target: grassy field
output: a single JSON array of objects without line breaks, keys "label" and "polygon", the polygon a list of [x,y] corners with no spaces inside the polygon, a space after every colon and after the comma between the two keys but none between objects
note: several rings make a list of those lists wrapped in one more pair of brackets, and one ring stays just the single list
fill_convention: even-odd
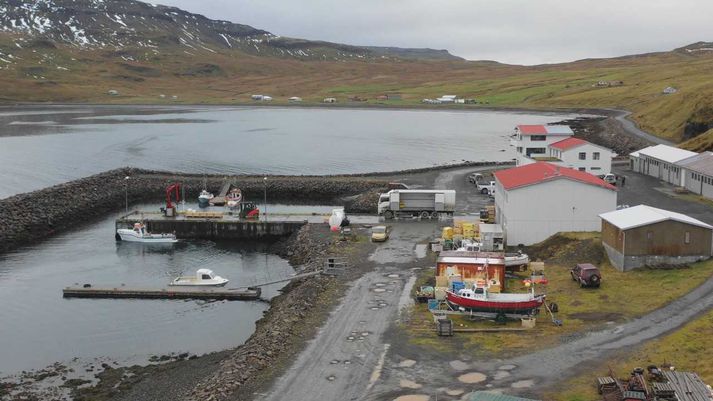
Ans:
[{"label": "grassy field", "polygon": [[[259,57],[225,49],[216,53],[197,50],[188,55],[181,47],[164,49],[154,54],[139,49],[118,51],[104,50],[84,51],[71,47],[41,45],[16,48],[10,34],[0,34],[0,50],[11,63],[0,63],[0,102],[45,102],[239,104],[250,103],[250,94],[261,93],[272,95],[275,103],[286,104],[289,96],[301,96],[306,104],[319,102],[325,97],[337,97],[341,104],[350,96],[367,97],[370,104],[415,105],[422,99],[451,94],[477,99],[488,106],[534,108],[623,108],[631,110],[634,118],[641,127],[665,138],[680,140],[686,121],[707,120],[713,113],[713,52],[688,52],[683,50],[646,55],[537,66],[515,66],[483,61],[303,61],[289,58]],[[403,101],[376,102],[374,97],[389,92],[402,93]],[[623,81],[623,86],[595,87],[595,82],[602,81]],[[677,94],[665,95],[661,92],[667,85],[679,88]],[[106,95],[109,89],[119,90],[119,96]],[[463,105],[462,108],[477,108],[481,105]]]},{"label": "grassy field", "polygon": [[595,366],[588,367],[588,373],[580,375],[559,385],[548,394],[545,399],[560,401],[593,401],[602,399],[596,392],[595,380],[597,376],[607,376],[610,368],[620,377],[624,377],[635,367],[645,367],[652,364],[659,365],[665,362],[672,364],[679,370],[696,372],[708,384],[713,383],[713,361],[708,354],[713,347],[713,310],[698,319],[689,323],[673,333],[648,343],[627,353],[621,354],[610,360]]},{"label": "grassy field", "polygon": [[[713,261],[708,261],[677,269],[641,269],[625,273],[619,272],[610,265],[604,256],[599,235],[592,233],[571,233],[558,236],[541,244],[549,253],[546,264],[546,276],[550,282],[545,286],[548,302],[556,302],[559,306],[558,318],[565,322],[560,328],[553,324],[544,310],[539,314],[536,329],[520,332],[480,333],[457,333],[458,342],[445,341],[437,336],[433,330],[433,320],[425,305],[415,305],[409,320],[402,328],[407,333],[412,344],[437,351],[457,351],[452,347],[461,347],[465,352],[484,357],[496,355],[502,357],[537,348],[556,345],[563,338],[574,333],[595,329],[609,322],[620,322],[643,315],[666,304],[688,292],[699,285],[713,274]],[[600,266],[603,278],[601,289],[581,289],[570,277],[569,270],[573,263],[591,262]],[[520,322],[511,322],[504,326],[489,321],[473,322],[461,316],[453,319],[457,327],[470,328],[516,328],[521,326]],[[527,277],[525,272],[519,279],[508,280],[509,292],[522,292],[527,291],[521,280]],[[423,273],[420,282],[427,282],[433,270]],[[662,295],[661,287],[668,288]]]}]

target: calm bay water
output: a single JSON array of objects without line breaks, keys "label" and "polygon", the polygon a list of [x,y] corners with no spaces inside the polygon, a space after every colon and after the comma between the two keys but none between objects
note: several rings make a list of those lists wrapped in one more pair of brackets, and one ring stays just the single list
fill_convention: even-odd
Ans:
[{"label": "calm bay water", "polygon": [[41,188],[118,167],[129,166],[171,171],[202,173],[334,174],[400,170],[464,161],[499,161],[512,159],[514,155],[507,138],[518,123],[538,124],[557,121],[573,116],[558,114],[537,114],[483,111],[397,110],[245,107],[130,107],[66,106],[51,108],[0,108],[0,198]]},{"label": "calm bay water", "polygon": [[[0,198],[42,188],[121,166],[196,173],[332,174],[398,170],[464,161],[499,161],[513,159],[507,136],[518,123],[538,124],[563,120],[573,115],[499,112],[221,107],[58,106],[0,108]],[[65,362],[75,359],[109,358],[124,363],[147,361],[148,356],[173,352],[205,353],[237,346],[253,333],[254,323],[270,305],[264,302],[225,302],[61,299],[61,287],[78,283],[162,286],[178,275],[189,274],[206,265],[231,281],[228,286],[284,278],[293,271],[286,261],[265,252],[264,244],[225,244],[206,241],[185,241],[174,246],[155,248],[115,242],[113,234],[115,214],[105,219],[37,245],[0,256],[0,377],[23,370],[42,368],[56,361]],[[283,283],[263,288],[263,298],[275,296]],[[270,204],[269,211],[300,212],[299,208]],[[309,211],[330,211],[311,207]]]}]

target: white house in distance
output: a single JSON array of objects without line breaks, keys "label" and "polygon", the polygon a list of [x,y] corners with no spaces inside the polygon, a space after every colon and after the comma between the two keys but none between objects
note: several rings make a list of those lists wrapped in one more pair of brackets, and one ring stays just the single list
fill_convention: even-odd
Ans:
[{"label": "white house in distance", "polygon": [[684,175],[682,173],[682,168],[676,164],[683,160],[697,155],[697,153],[690,151],[666,145],[661,144],[645,148],[630,154],[630,170],[643,174],[655,177],[676,186],[683,186]]},{"label": "white house in distance", "polygon": [[679,161],[676,165],[682,169],[682,186],[691,192],[708,198],[713,200],[713,152],[707,151]]},{"label": "white house in distance", "polygon": [[544,162],[537,162],[494,172],[496,184],[495,195],[496,223],[501,224],[505,233],[505,240],[508,245],[530,245],[541,241],[558,232],[599,231],[601,226],[599,215],[617,208],[617,191],[615,187],[588,173]]},{"label": "white house in distance", "polygon": [[547,156],[543,157],[524,157],[521,165],[529,164],[538,161],[545,161],[557,165],[587,172],[594,175],[604,175],[611,172],[611,163],[612,159],[615,155],[612,151],[606,148],[589,142],[579,138],[569,137],[548,145],[547,150]]},{"label": "white house in distance", "polygon": [[541,157],[548,158],[548,146],[553,143],[570,137],[574,134],[570,127],[559,125],[518,125],[515,130],[511,143],[516,149],[516,165],[527,164],[532,163],[533,158]]}]

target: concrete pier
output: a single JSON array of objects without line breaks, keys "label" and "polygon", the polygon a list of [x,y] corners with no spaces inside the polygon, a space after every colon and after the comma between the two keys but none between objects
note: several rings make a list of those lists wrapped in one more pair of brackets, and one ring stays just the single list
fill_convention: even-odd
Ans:
[{"label": "concrete pier", "polygon": [[80,286],[76,287],[67,287],[63,289],[63,298],[127,298],[150,299],[205,299],[228,300],[254,300],[259,298],[261,294],[261,288],[228,289],[209,287],[210,288],[192,287],[170,287],[153,289],[141,288],[113,287],[91,287]]},{"label": "concrete pier", "polygon": [[305,219],[286,218],[265,220],[252,220],[240,219],[235,215],[225,214],[217,219],[213,213],[203,218],[193,216],[189,217],[179,214],[175,217],[166,217],[161,213],[133,212],[116,220],[116,228],[123,228],[131,227],[135,222],[143,222],[150,233],[175,233],[178,239],[198,239],[219,240],[228,239],[255,240],[277,238],[287,236],[297,231],[304,225],[309,222]]}]

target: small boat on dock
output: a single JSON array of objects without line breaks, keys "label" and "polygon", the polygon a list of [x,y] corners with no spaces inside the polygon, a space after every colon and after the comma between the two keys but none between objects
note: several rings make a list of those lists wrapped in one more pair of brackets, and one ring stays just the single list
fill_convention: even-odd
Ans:
[{"label": "small boat on dock", "polygon": [[490,292],[487,287],[479,287],[475,286],[472,288],[461,289],[456,292],[446,290],[446,299],[452,306],[474,312],[485,312],[515,314],[532,314],[541,307],[545,299],[545,294],[535,295],[533,291],[526,293],[498,293]]},{"label": "small boat on dock", "polygon": [[202,268],[197,270],[196,274],[193,276],[186,276],[178,277],[169,284],[171,286],[212,286],[214,287],[223,286],[230,281],[229,280],[216,275],[211,269]]},{"label": "small boat on dock", "polygon": [[519,251],[514,253],[505,253],[505,264],[506,268],[518,268],[521,270],[529,264],[530,260],[528,255],[524,253]]},{"label": "small boat on dock", "polygon": [[161,233],[155,234],[147,232],[145,227],[142,223],[136,222],[132,229],[126,228],[116,230],[116,235],[118,240],[129,242],[152,243],[174,243],[178,241],[175,234],[167,233]]},{"label": "small boat on dock", "polygon": [[198,198],[198,204],[200,208],[204,208],[209,206],[210,202],[214,197],[214,195],[205,189],[203,189],[200,194]]},{"label": "small boat on dock", "polygon": [[238,209],[242,200],[242,194],[240,189],[238,188],[232,188],[225,198],[226,200],[226,205],[231,209]]}]

